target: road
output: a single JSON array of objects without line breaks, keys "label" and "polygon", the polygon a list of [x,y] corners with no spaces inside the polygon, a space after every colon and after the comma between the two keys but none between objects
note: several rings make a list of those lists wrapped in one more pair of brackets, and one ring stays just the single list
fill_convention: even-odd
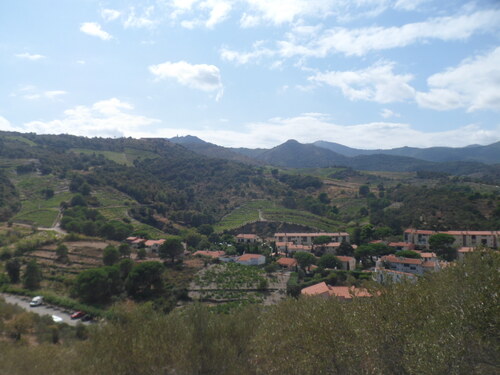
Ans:
[{"label": "road", "polygon": [[[28,311],[33,312],[39,315],[48,315],[50,316],[55,315],[62,318],[62,322],[69,324],[67,325],[76,326],[81,320],[73,320],[69,317],[71,313],[66,312],[63,309],[45,304],[35,307],[30,307],[29,304],[32,298],[20,296],[0,293],[0,295],[6,302],[10,304],[17,305]],[[83,322],[83,324],[90,324],[87,322]]]}]

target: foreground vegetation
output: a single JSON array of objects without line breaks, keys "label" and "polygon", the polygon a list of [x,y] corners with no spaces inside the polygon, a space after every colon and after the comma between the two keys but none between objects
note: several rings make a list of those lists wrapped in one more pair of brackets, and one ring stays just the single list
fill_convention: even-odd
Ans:
[{"label": "foreground vegetation", "polygon": [[[378,297],[343,303],[335,299],[308,298],[290,299],[271,307],[249,306],[228,314],[217,314],[207,307],[197,305],[175,310],[167,315],[156,312],[147,304],[139,306],[129,303],[116,308],[113,320],[92,330],[88,340],[65,345],[41,343],[36,345],[14,343],[12,339],[0,340],[0,374],[9,374],[224,374],[492,374],[498,371],[500,364],[499,297],[498,293],[500,258],[498,253],[488,252],[471,255],[466,261],[420,280],[416,284],[405,283],[384,287]],[[0,328],[13,318],[2,315]]]}]

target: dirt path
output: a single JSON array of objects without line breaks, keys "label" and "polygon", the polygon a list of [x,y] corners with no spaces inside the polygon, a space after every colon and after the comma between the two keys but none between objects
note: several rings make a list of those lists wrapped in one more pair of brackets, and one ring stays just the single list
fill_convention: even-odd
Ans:
[{"label": "dirt path", "polygon": [[264,217],[261,209],[258,209],[259,219],[259,221],[266,221],[266,219]]}]

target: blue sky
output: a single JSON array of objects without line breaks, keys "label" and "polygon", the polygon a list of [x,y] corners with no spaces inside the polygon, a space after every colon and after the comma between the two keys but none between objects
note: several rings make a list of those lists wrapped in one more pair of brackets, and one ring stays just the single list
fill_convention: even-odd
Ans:
[{"label": "blue sky", "polygon": [[152,0],[148,1],[106,0],[17,0],[0,2],[0,130],[107,137],[168,137],[191,134],[220,145],[243,147],[273,147],[289,139],[307,142],[325,140],[366,149],[408,146],[460,146],[492,143],[500,140],[500,2],[494,0],[462,1],[404,0]]}]

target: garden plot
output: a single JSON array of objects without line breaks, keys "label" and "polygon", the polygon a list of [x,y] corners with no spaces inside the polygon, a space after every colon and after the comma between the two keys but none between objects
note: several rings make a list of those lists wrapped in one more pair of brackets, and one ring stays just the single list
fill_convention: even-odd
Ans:
[{"label": "garden plot", "polygon": [[230,302],[237,301],[251,303],[272,303],[284,297],[286,288],[287,275],[283,274],[275,274],[269,275],[261,268],[250,266],[246,266],[235,263],[226,263],[222,264],[211,265],[198,273],[190,284],[189,295],[193,300],[197,300],[218,303]]}]

